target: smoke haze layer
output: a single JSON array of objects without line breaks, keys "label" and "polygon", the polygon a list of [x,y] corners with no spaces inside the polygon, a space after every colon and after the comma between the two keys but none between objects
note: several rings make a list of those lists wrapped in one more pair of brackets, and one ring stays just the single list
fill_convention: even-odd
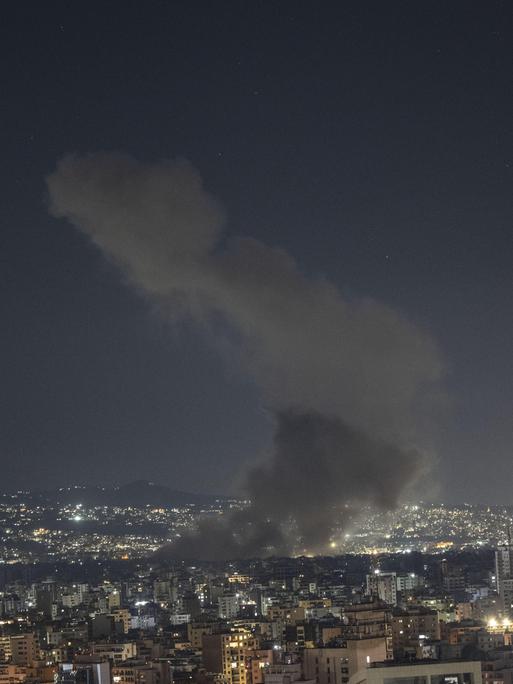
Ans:
[{"label": "smoke haze layer", "polygon": [[222,232],[224,213],[217,200],[205,190],[200,175],[187,160],[174,160],[147,165],[121,153],[64,157],[47,180],[52,214],[67,219],[85,234],[139,291],[158,302],[169,317],[186,316],[193,319],[204,334],[230,348],[232,359],[256,381],[266,405],[276,412],[276,432],[271,460],[248,474],[246,488],[253,504],[220,524],[205,523],[196,535],[183,540],[172,551],[189,558],[200,552],[212,557],[235,557],[289,551],[298,544],[287,532],[289,520],[295,520],[301,545],[321,551],[326,545],[333,513],[355,496],[386,509],[395,505],[404,489],[414,481],[425,463],[418,449],[403,446],[415,439],[420,410],[439,383],[443,368],[437,348],[431,337],[389,307],[370,299],[346,299],[334,285],[321,277],[306,277],[290,254],[248,237],[227,237]]},{"label": "smoke haze layer", "polygon": [[205,522],[196,533],[186,535],[177,543],[163,550],[164,556],[181,559],[199,559],[216,560],[254,556],[323,553],[330,547],[334,522],[343,526],[349,513],[370,504],[381,510],[389,510],[395,507],[405,486],[414,482],[421,472],[425,460],[417,449],[404,449],[371,437],[347,425],[340,418],[290,411],[278,413],[272,456],[269,462],[257,466],[248,474],[247,487],[251,502],[248,508],[234,513],[220,522]]}]

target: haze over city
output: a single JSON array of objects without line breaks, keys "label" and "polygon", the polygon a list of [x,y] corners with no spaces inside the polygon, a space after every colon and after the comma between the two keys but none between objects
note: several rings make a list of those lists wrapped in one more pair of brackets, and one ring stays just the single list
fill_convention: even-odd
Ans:
[{"label": "haze over city", "polygon": [[513,11],[503,0],[465,2],[206,0],[21,0],[2,4],[0,48],[2,137],[0,403],[0,684],[513,684],[513,517],[511,456],[513,443],[512,191],[513,157]]},{"label": "haze over city", "polygon": [[75,483],[120,484],[142,477],[193,492],[247,495],[248,472],[270,458],[275,428],[287,413],[342,423],[398,449],[423,453],[413,466],[395,467],[403,455],[392,456],[390,504],[421,476],[423,496],[448,502],[509,503],[512,423],[511,340],[511,160],[510,15],[503,4],[335,5],[282,4],[129,3],[104,6],[54,2],[11,5],[3,27],[4,129],[3,214],[2,459],[10,474],[5,488],[48,488]]}]

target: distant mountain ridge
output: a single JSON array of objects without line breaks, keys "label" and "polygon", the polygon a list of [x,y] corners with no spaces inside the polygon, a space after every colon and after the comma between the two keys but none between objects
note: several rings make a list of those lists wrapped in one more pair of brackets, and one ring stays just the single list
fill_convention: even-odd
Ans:
[{"label": "distant mountain ridge", "polygon": [[53,490],[23,492],[29,498],[64,504],[68,503],[95,506],[103,505],[124,507],[129,506],[141,506],[172,507],[190,504],[199,505],[213,505],[216,501],[225,502],[231,497],[186,492],[144,480],[138,480],[127,484],[116,486],[73,485],[69,487],[63,487]]}]

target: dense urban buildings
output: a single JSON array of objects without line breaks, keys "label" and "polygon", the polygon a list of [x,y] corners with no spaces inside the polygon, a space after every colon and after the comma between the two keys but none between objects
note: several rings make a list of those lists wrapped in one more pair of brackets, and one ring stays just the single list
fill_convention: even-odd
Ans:
[{"label": "dense urban buildings", "polygon": [[510,451],[513,428],[512,238],[511,9],[506,2],[136,2],[28,2],[4,3],[2,17],[3,166],[0,462],[0,684],[513,684],[513,561]]},{"label": "dense urban buildings", "polygon": [[[145,501],[142,492],[138,505],[92,503],[85,490],[71,488],[60,495],[5,494],[2,503],[4,553],[0,565],[0,684],[170,684],[177,681],[198,684],[457,684],[513,684],[513,625],[509,590],[513,553],[508,537],[509,510],[479,507],[405,506],[387,520],[397,548],[386,551],[376,547],[354,554],[354,538],[374,544],[384,529],[384,520],[371,531],[372,518],[353,526],[348,539],[349,549],[326,556],[305,556],[216,562],[163,560],[152,553],[159,545],[193,526],[200,516],[217,516],[245,502],[221,499],[169,505]],[[418,516],[431,520],[431,538],[417,522]],[[473,524],[479,532],[469,544]],[[409,546],[404,548],[398,539],[408,539]]]}]

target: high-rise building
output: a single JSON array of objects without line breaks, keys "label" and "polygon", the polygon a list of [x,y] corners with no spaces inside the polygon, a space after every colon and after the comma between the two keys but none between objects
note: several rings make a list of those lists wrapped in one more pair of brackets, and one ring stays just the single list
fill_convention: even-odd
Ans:
[{"label": "high-rise building", "polygon": [[11,640],[10,642],[11,637],[8,635],[0,636],[0,661],[9,661],[11,658]]},{"label": "high-rise building", "polygon": [[121,631],[126,634],[130,630],[131,622],[131,614],[129,609],[123,608],[120,608],[113,610],[111,614],[114,619],[114,623],[121,623]]},{"label": "high-rise building", "polygon": [[513,617],[513,577],[501,579],[501,590],[499,594],[499,601],[500,607],[504,615],[511,617]]},{"label": "high-rise building", "polygon": [[397,579],[396,572],[384,573],[376,569],[373,573],[366,576],[366,591],[367,595],[375,597],[383,601],[389,605],[393,606],[397,605]]},{"label": "high-rise building", "polygon": [[303,653],[304,675],[306,679],[314,679],[317,684],[346,684],[353,675],[368,664],[375,661],[382,661],[392,657],[392,645],[390,625],[390,608],[379,599],[347,607],[344,611],[344,623],[341,628],[342,634],[321,648],[306,648]]},{"label": "high-rise building", "polygon": [[390,608],[384,603],[378,600],[348,606],[344,610],[344,623],[342,633],[342,637],[355,638],[378,637],[384,637],[386,644],[387,658],[392,658],[392,641],[390,625],[391,619],[391,615]]},{"label": "high-rise building", "polygon": [[202,610],[200,601],[197,595],[193,592],[186,592],[182,597],[181,602],[182,612],[189,615],[193,618],[198,616],[201,614]]},{"label": "high-rise building", "polygon": [[513,615],[513,549],[511,543],[511,537],[509,529],[508,532],[508,543],[498,548],[495,553],[495,569],[496,585],[499,596],[499,605],[502,611],[509,616]]},{"label": "high-rise building", "polygon": [[394,611],[391,620],[393,649],[395,657],[403,657],[408,650],[415,654],[417,648],[426,641],[440,640],[440,627],[438,611],[419,606],[406,609]]},{"label": "high-rise building", "polygon": [[27,666],[31,665],[34,661],[38,660],[40,656],[40,652],[39,645],[34,634],[25,634],[13,636],[10,637],[11,656],[12,662],[17,665]]},{"label": "high-rise building", "polygon": [[154,580],[153,587],[154,601],[158,603],[163,602],[167,602],[171,601],[171,582],[168,580]]},{"label": "high-rise building", "polygon": [[218,616],[224,619],[231,619],[237,616],[239,609],[239,600],[237,596],[238,595],[231,594],[227,595],[219,596],[218,603]]},{"label": "high-rise building", "polygon": [[500,595],[502,580],[510,578],[513,568],[513,552],[510,541],[508,544],[500,547],[495,551],[495,555],[496,583],[497,591]]},{"label": "high-rise building", "polygon": [[197,650],[202,648],[202,643],[203,635],[209,635],[218,630],[221,623],[216,620],[204,618],[205,619],[199,619],[193,620],[187,624],[187,637],[192,646],[192,648]]},{"label": "high-rise building", "polygon": [[229,684],[249,684],[250,675],[246,667],[246,662],[250,652],[259,648],[259,641],[247,630],[233,630],[227,633],[211,634],[204,634],[202,638],[203,650],[203,662],[206,672],[221,674]]},{"label": "high-rise building", "polygon": [[405,573],[401,574],[397,574],[396,579],[396,585],[397,591],[406,592],[411,591],[420,587],[424,585],[424,580],[422,576],[414,573]]}]

